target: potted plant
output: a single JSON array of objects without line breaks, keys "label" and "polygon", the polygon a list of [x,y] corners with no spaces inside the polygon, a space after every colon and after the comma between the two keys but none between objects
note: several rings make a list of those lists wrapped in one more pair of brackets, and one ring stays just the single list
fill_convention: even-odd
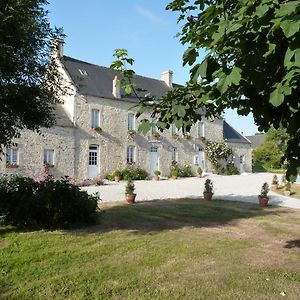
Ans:
[{"label": "potted plant", "polygon": [[179,169],[175,167],[176,168],[172,168],[170,172],[171,178],[173,179],[177,179],[179,175],[180,170]]},{"label": "potted plant", "polygon": [[203,171],[201,167],[198,167],[197,172],[199,178],[201,178],[203,173]]},{"label": "potted plant", "polygon": [[268,203],[269,197],[267,195],[269,191],[269,185],[265,182],[262,187],[261,189],[261,193],[262,194],[258,195],[259,202],[259,206],[263,207],[268,205]]},{"label": "potted plant", "polygon": [[203,196],[205,201],[210,201],[212,200],[213,192],[213,183],[210,179],[206,179],[204,187]]},{"label": "potted plant", "polygon": [[153,133],[153,137],[157,139],[160,138],[160,133],[156,131],[156,132]]},{"label": "potted plant", "polygon": [[284,195],[286,196],[290,196],[291,192],[291,182],[287,181],[284,188]]},{"label": "potted plant", "polygon": [[135,202],[136,194],[134,193],[135,189],[135,186],[132,180],[130,178],[127,182],[127,184],[125,190],[125,202],[128,204],[133,204]]},{"label": "potted plant", "polygon": [[277,175],[274,175],[272,181],[271,190],[274,191],[278,189],[278,179]]},{"label": "potted plant", "polygon": [[159,170],[155,170],[157,171],[154,171],[154,176],[155,174],[154,179],[154,180],[158,181],[160,179],[159,175],[160,177],[161,173]]},{"label": "potted plant", "polygon": [[179,134],[177,133],[173,133],[172,136],[173,139],[178,140],[179,138]]},{"label": "potted plant", "polygon": [[102,128],[100,127],[94,127],[94,131],[98,133],[99,134],[102,132]]},{"label": "potted plant", "polygon": [[11,163],[7,162],[5,167],[8,169],[15,169],[19,167],[20,166],[16,163]]},{"label": "potted plant", "polygon": [[114,180],[117,182],[121,182],[120,181],[122,177],[122,172],[119,170],[115,170],[113,173]]},{"label": "potted plant", "polygon": [[129,139],[133,139],[136,134],[136,131],[131,129],[132,130],[128,130],[127,134],[127,138]]}]

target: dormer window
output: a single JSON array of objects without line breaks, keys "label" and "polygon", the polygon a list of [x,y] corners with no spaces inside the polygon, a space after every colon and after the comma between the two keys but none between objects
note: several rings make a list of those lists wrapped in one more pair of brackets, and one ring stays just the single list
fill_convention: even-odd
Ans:
[{"label": "dormer window", "polygon": [[197,125],[197,134],[198,138],[204,137],[204,123],[199,121]]},{"label": "dormer window", "polygon": [[82,69],[78,69],[79,73],[83,76],[88,76],[88,74],[86,70]]},{"label": "dormer window", "polygon": [[135,117],[133,113],[129,113],[128,116],[128,130],[135,130]]},{"label": "dormer window", "polygon": [[95,128],[99,128],[100,126],[100,114],[98,109],[92,109],[91,114],[91,127],[95,129]]}]

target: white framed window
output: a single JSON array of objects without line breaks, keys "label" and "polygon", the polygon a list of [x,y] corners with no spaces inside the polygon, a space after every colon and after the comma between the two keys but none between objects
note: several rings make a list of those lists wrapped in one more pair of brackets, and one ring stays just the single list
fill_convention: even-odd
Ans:
[{"label": "white framed window", "polygon": [[177,161],[178,157],[177,156],[177,148],[173,147],[172,146],[171,153],[171,157],[172,161]]},{"label": "white framed window", "polygon": [[133,113],[129,113],[128,116],[128,130],[135,130],[135,115]]},{"label": "white framed window", "polygon": [[44,164],[54,165],[54,150],[52,149],[45,149],[44,152]]},{"label": "white framed window", "polygon": [[132,164],[135,163],[135,146],[128,146],[127,149],[127,162],[128,164]]},{"label": "white framed window", "polygon": [[194,155],[193,164],[197,166],[199,166],[199,155]]},{"label": "white framed window", "polygon": [[98,109],[92,109],[91,114],[91,126],[92,128],[96,128],[100,127],[100,113]]},{"label": "white framed window", "polygon": [[18,160],[18,149],[16,148],[10,148],[6,149],[6,163],[9,164],[14,165],[18,165],[19,161]]},{"label": "white framed window", "polygon": [[198,121],[197,128],[197,135],[200,139],[200,137],[204,137],[204,123],[200,121]]},{"label": "white framed window", "polygon": [[173,135],[177,134],[178,130],[176,126],[174,125],[176,124],[171,124],[170,129],[171,127],[171,134]]}]

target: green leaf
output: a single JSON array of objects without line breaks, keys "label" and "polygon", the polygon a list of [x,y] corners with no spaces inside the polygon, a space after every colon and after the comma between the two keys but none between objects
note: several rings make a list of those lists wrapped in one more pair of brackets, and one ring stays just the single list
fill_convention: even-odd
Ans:
[{"label": "green leaf", "polygon": [[195,49],[195,47],[190,47],[184,52],[183,57],[184,66],[187,63],[191,66],[195,61],[198,56],[198,52]]},{"label": "green leaf", "polygon": [[243,71],[239,68],[234,66],[229,76],[230,77],[230,81],[231,81],[230,85],[233,84],[238,85],[241,79],[241,71]]},{"label": "green leaf", "polygon": [[281,7],[277,10],[276,15],[276,17],[283,17],[291,14],[297,11],[297,8],[299,8],[299,1],[290,1],[285,3],[284,3],[279,6]]},{"label": "green leaf", "polygon": [[288,48],[285,55],[284,60],[284,66],[289,68],[291,65],[291,61],[295,53],[295,51],[290,49],[291,48]]},{"label": "green leaf", "polygon": [[265,15],[265,14],[269,9],[269,5],[264,4],[260,4],[256,9],[255,15],[259,17],[261,17]]},{"label": "green leaf", "polygon": [[138,128],[138,132],[144,134],[144,135],[148,132],[149,132],[152,127],[152,125],[150,121],[148,120],[142,120],[142,121]]},{"label": "green leaf", "polygon": [[268,43],[269,50],[268,48],[268,51],[262,56],[266,58],[267,57],[271,54],[274,53],[274,52],[276,48],[276,44],[270,43]]},{"label": "green leaf", "polygon": [[282,29],[286,38],[288,38],[294,35],[300,30],[300,16],[296,16],[292,19],[285,20],[281,22],[280,26]]},{"label": "green leaf", "polygon": [[270,95],[270,97],[269,101],[273,106],[277,107],[282,104],[284,100],[284,96],[281,92],[280,88],[276,88]]},{"label": "green leaf", "polygon": [[132,91],[132,87],[129,83],[129,85],[127,85],[124,87],[125,93],[127,96],[131,95]]},{"label": "green leaf", "polygon": [[300,67],[300,49],[299,48],[295,50],[295,66],[296,66]]}]

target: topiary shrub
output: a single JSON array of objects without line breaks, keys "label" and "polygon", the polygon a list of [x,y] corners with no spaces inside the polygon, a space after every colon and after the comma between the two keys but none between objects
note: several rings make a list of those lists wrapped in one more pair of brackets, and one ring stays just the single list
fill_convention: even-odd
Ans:
[{"label": "topiary shrub", "polygon": [[95,222],[98,214],[98,200],[100,200],[99,195],[90,195],[85,191],[80,190],[78,186],[72,185],[67,179],[55,180],[50,178],[42,182],[34,182],[33,179],[25,177],[16,177],[9,179],[0,180],[0,215],[5,216],[5,224],[28,226],[38,226],[44,228],[55,228],[78,224],[90,224]]}]

